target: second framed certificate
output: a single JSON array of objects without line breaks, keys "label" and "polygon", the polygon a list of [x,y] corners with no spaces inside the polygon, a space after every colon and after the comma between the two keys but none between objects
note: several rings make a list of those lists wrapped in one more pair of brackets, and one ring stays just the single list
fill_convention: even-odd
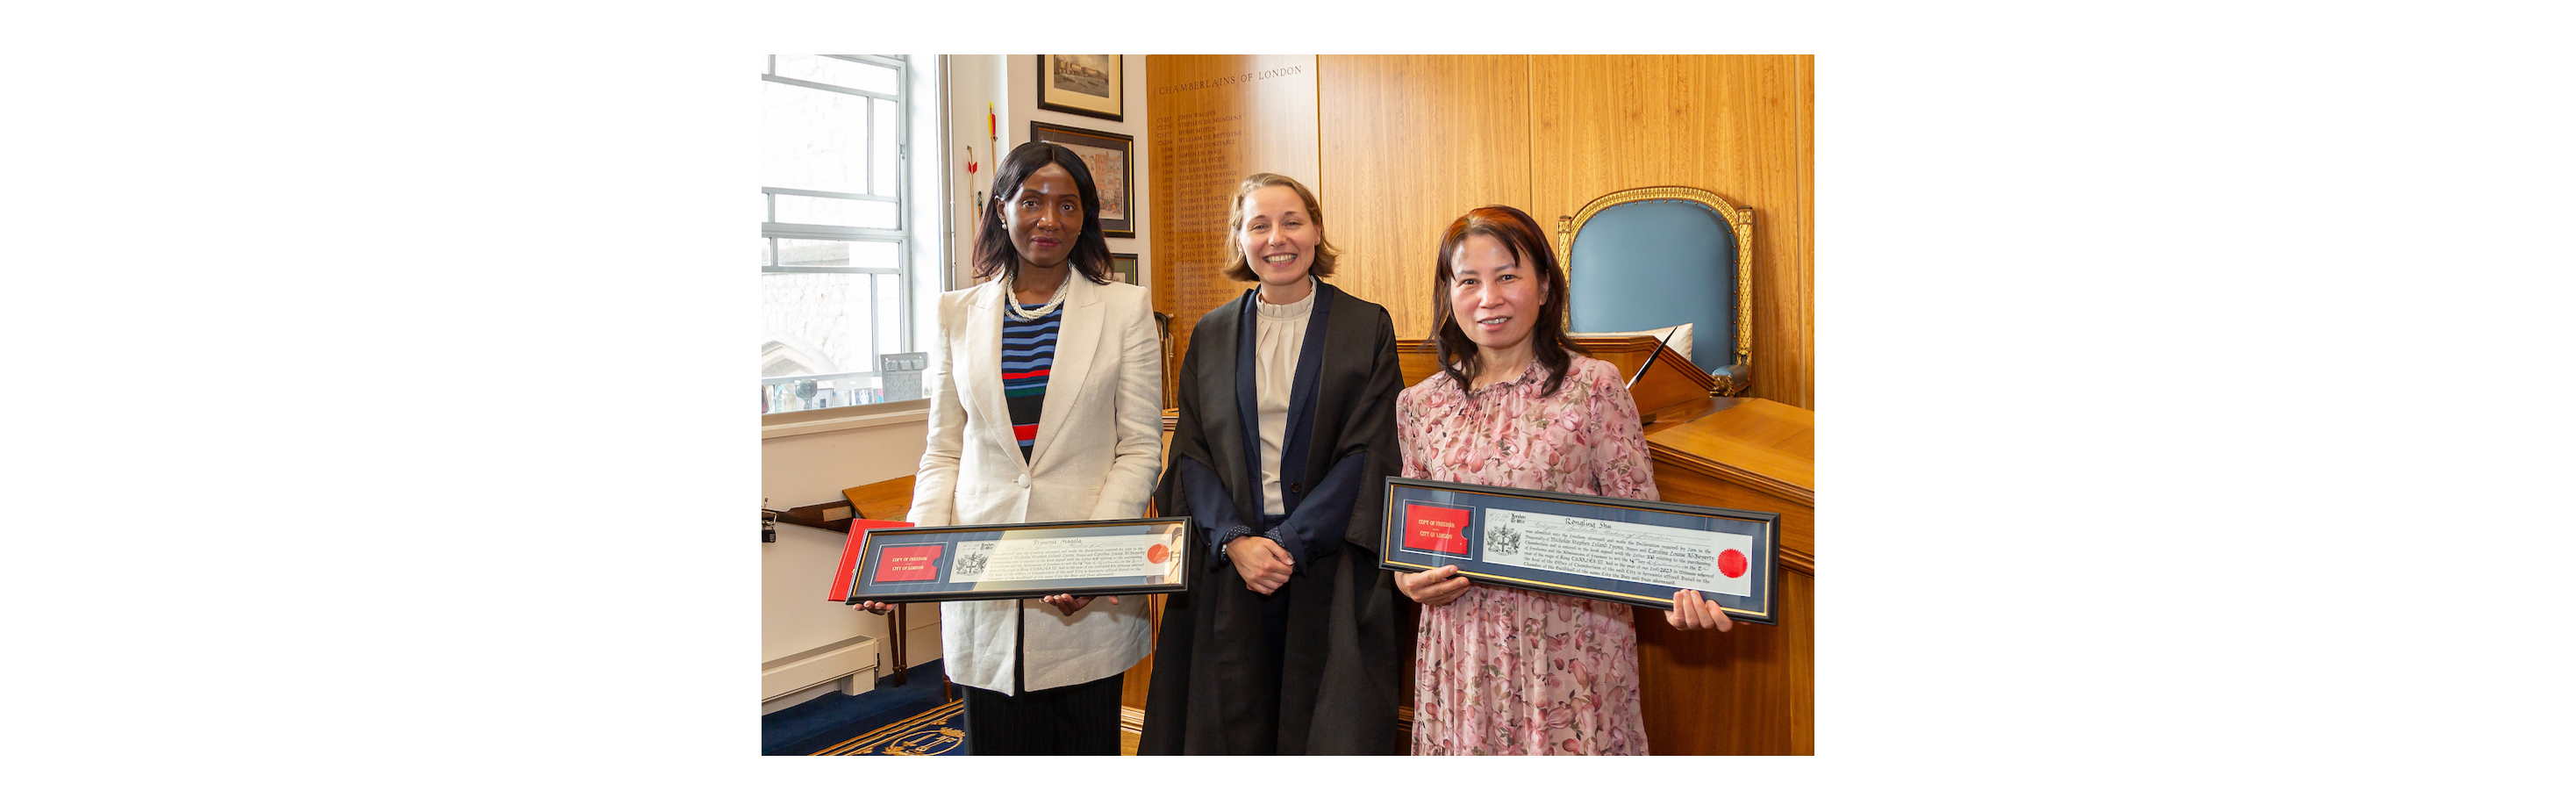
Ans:
[{"label": "second framed certificate", "polygon": [[1186,518],[872,529],[867,531],[846,598],[851,601],[914,602],[1034,598],[1061,593],[1084,596],[1177,592],[1187,590],[1190,574],[1186,558]]},{"label": "second framed certificate", "polygon": [[1381,568],[1416,573],[1452,564],[1477,584],[1495,584],[1670,610],[1675,592],[1691,588],[1722,607],[1732,620],[1777,624],[1776,584],[1779,514],[1392,477],[1386,480],[1386,530],[1381,536]]}]

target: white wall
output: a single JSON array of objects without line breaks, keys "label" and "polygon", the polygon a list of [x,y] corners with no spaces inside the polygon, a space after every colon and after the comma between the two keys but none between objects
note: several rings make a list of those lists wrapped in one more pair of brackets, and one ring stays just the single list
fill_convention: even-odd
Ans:
[{"label": "white wall", "polygon": [[[948,117],[950,147],[944,157],[947,177],[955,186],[950,203],[950,290],[971,284],[972,269],[969,265],[977,219],[977,192],[988,192],[998,155],[993,152],[995,145],[987,140],[986,111],[989,100],[1004,138],[998,146],[1005,153],[1019,141],[1008,136],[1020,116],[1007,104],[1008,90],[1004,82],[1005,57],[998,55],[949,55]],[[968,148],[982,168],[970,176],[965,168]]]},{"label": "white wall", "polygon": [[[865,613],[826,599],[846,535],[795,526],[779,526],[777,543],[762,544],[762,663],[863,635],[878,640],[885,650],[889,618]],[[915,418],[881,425],[763,439],[761,488],[769,508],[780,509],[841,500],[845,488],[913,474],[926,447],[926,419]],[[908,608],[907,665],[917,665],[940,657],[937,606],[915,605]],[[878,674],[889,670],[892,658],[880,654]]]},{"label": "white wall", "polygon": [[[995,146],[986,140],[985,111],[988,100],[999,120],[999,154],[1028,141],[1028,127],[1031,120],[1134,137],[1134,213],[1137,234],[1134,238],[1109,237],[1110,251],[1140,256],[1140,280],[1151,285],[1152,246],[1150,230],[1154,206],[1150,190],[1150,149],[1146,137],[1147,94],[1142,53],[1122,56],[1123,120],[1117,121],[1043,109],[1037,106],[1037,55],[950,55],[953,78],[950,89],[952,139],[958,147],[972,145],[983,168],[968,186],[962,161],[952,166],[951,175],[961,188],[955,204],[957,230],[952,241],[958,283],[966,282],[973,272],[966,266],[972,249],[974,191],[988,191],[993,172]],[[963,160],[962,147],[950,155],[952,159]]]}]

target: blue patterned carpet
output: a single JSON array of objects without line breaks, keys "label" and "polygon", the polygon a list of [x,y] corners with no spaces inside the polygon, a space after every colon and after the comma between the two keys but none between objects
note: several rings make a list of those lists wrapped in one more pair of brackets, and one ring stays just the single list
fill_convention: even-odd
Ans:
[{"label": "blue patterned carpet", "polygon": [[962,702],[943,702],[941,688],[945,678],[942,663],[935,661],[909,669],[907,685],[882,684],[876,689],[854,697],[833,693],[763,716],[763,755],[964,755]]},{"label": "blue patterned carpet", "polygon": [[964,736],[962,710],[963,704],[962,700],[941,705],[921,714],[808,754],[817,755],[936,755],[963,756],[968,754],[963,745]]}]

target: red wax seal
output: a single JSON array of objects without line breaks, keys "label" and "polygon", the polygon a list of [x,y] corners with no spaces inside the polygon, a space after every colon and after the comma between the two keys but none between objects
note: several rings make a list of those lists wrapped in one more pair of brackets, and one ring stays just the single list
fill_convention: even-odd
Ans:
[{"label": "red wax seal", "polygon": [[1742,577],[1749,567],[1749,562],[1745,554],[1733,549],[1727,549],[1718,556],[1718,567],[1723,575],[1729,578]]},{"label": "red wax seal", "polygon": [[1146,556],[1149,563],[1158,565],[1164,563],[1169,553],[1168,546],[1161,544],[1156,544],[1149,547],[1146,552]]}]

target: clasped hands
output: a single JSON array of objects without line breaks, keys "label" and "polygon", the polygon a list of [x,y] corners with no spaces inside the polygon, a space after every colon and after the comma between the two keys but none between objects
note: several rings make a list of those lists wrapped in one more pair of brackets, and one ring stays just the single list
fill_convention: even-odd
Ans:
[{"label": "clasped hands", "polygon": [[[1092,596],[1077,596],[1066,594],[1056,594],[1039,599],[1056,608],[1064,615],[1069,616],[1085,607],[1096,598]],[[875,614],[888,614],[894,611],[896,604],[874,601],[861,601],[853,605],[859,608]],[[1117,595],[1104,597],[1110,605],[1116,605],[1121,601]]]},{"label": "clasped hands", "polygon": [[1237,536],[1225,544],[1225,554],[1249,589],[1264,596],[1274,593],[1288,581],[1293,570],[1293,558],[1287,549],[1271,538],[1259,535]]},{"label": "clasped hands", "polygon": [[[1461,596],[1472,582],[1459,573],[1456,565],[1447,565],[1420,573],[1395,572],[1394,577],[1398,589],[1411,599],[1424,606],[1445,606]],[[1701,630],[1714,628],[1722,632],[1732,630],[1732,621],[1718,604],[1708,601],[1696,590],[1680,590],[1673,595],[1674,609],[1664,614],[1668,624],[1679,630]]]}]

